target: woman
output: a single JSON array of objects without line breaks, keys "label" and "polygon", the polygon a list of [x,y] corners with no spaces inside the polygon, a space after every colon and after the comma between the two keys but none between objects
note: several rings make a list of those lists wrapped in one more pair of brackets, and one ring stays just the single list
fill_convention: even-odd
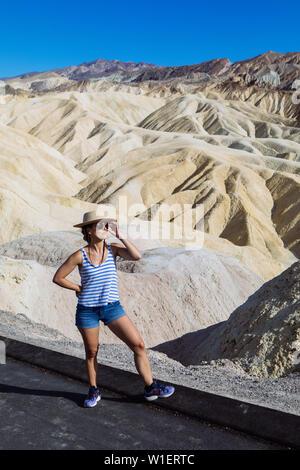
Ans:
[{"label": "woman", "polygon": [[[86,364],[89,382],[89,391],[84,403],[84,407],[94,407],[101,398],[100,390],[97,385],[97,355],[99,344],[99,319],[133,351],[136,368],[145,383],[144,396],[146,400],[151,401],[161,397],[170,397],[174,392],[174,387],[164,385],[152,379],[150,364],[147,355],[145,345],[137,329],[124,310],[119,300],[118,281],[116,266],[116,257],[119,256],[127,260],[137,261],[142,257],[141,253],[130,241],[119,234],[118,226],[115,219],[106,219],[100,216],[95,210],[84,214],[82,223],[73,226],[81,228],[84,240],[89,244],[70,255],[56,272],[53,278],[53,282],[65,288],[74,290],[78,299],[76,310],[76,325],[83,339],[86,356]],[[81,279],[81,285],[74,284],[65,278],[78,266]],[[121,240],[125,247],[117,243],[110,243],[105,240],[109,232]],[[115,228],[115,234],[111,229]]]}]

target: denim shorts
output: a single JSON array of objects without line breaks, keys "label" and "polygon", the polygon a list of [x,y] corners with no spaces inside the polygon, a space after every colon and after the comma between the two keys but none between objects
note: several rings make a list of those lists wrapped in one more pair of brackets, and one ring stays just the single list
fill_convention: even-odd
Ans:
[{"label": "denim shorts", "polygon": [[127,315],[122,306],[118,300],[103,306],[85,306],[78,303],[76,309],[76,326],[80,328],[93,328],[99,326],[99,319],[106,325],[119,318],[122,316]]}]

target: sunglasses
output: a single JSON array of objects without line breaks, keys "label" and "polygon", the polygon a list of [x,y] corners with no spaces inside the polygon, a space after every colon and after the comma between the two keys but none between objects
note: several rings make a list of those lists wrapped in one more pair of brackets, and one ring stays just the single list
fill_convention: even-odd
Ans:
[{"label": "sunglasses", "polygon": [[101,219],[97,224],[97,229],[102,230],[105,228],[110,229],[108,228],[112,229],[116,226],[117,220],[115,219],[108,218],[106,219]]}]

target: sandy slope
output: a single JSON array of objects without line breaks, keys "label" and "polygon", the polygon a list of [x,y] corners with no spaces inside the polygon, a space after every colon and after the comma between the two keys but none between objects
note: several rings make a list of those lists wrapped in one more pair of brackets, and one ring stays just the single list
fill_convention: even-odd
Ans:
[{"label": "sandy slope", "polygon": [[[206,233],[220,240],[226,239],[243,251],[253,247],[258,265],[267,256],[266,272],[255,271],[266,280],[277,274],[295,259],[287,249],[297,256],[299,252],[299,199],[292,196],[299,191],[300,163],[296,161],[300,154],[299,129],[287,126],[287,120],[256,108],[253,104],[206,97],[205,93],[189,94],[166,100],[121,92],[108,91],[90,93],[69,92],[50,94],[36,98],[5,97],[2,107],[2,132],[7,131],[7,139],[12,141],[17,138],[12,132],[22,132],[28,137],[25,146],[51,148],[69,168],[69,175],[73,185],[68,189],[65,169],[60,168],[64,178],[59,186],[60,175],[54,176],[42,168],[44,182],[39,193],[42,197],[47,189],[58,196],[63,191],[68,200],[58,199],[59,205],[76,206],[78,200],[94,203],[117,203],[120,196],[127,196],[128,205],[140,202],[148,211],[155,205],[159,207],[158,213],[164,213],[163,205],[178,205],[176,217],[170,224],[178,222],[185,203],[191,205],[196,229],[200,222],[195,206],[202,204],[204,208],[204,228]],[[23,174],[32,187],[30,162],[23,163]],[[57,229],[67,229],[64,209],[62,222],[57,222]],[[290,207],[282,220],[281,207]],[[220,245],[217,241],[214,246],[209,238],[210,247],[218,250]],[[22,222],[17,235],[28,234],[28,229],[22,232]],[[168,223],[171,216],[166,212],[163,219]],[[5,199],[16,199],[16,191]],[[5,172],[1,180],[11,179]],[[253,263],[249,260],[246,264],[253,269]],[[12,234],[3,240],[13,239]],[[54,228],[49,220],[48,228]],[[21,152],[15,147],[15,154]],[[58,209],[56,219],[60,218]]]},{"label": "sandy slope", "polygon": [[[119,292],[122,305],[139,328],[149,347],[178,336],[186,332],[210,325],[227,318],[232,310],[247,298],[256,288],[262,284],[262,280],[234,258],[205,249],[190,249],[166,247],[165,246],[143,250],[143,258],[138,262],[118,261]],[[55,329],[75,341],[79,334],[74,324],[74,318],[77,301],[75,292],[59,287],[51,282],[57,268],[70,254],[85,244],[80,237],[69,232],[49,233],[45,235],[27,237],[0,246],[1,258],[0,297],[3,310],[25,315],[32,320]],[[117,338],[105,328],[103,342],[115,342]],[[67,278],[80,285],[79,270],[75,269]],[[141,247],[145,244],[136,241],[136,245]]]}]

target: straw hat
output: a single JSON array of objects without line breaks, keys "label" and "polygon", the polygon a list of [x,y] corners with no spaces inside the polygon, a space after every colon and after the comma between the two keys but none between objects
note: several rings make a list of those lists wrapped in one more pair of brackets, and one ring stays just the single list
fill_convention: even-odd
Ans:
[{"label": "straw hat", "polygon": [[102,208],[98,208],[94,211],[92,211],[84,213],[82,223],[77,224],[72,226],[75,227],[82,227],[89,224],[96,222],[103,219],[112,220],[116,221],[117,219],[114,217],[107,217],[103,216],[103,210]]}]

